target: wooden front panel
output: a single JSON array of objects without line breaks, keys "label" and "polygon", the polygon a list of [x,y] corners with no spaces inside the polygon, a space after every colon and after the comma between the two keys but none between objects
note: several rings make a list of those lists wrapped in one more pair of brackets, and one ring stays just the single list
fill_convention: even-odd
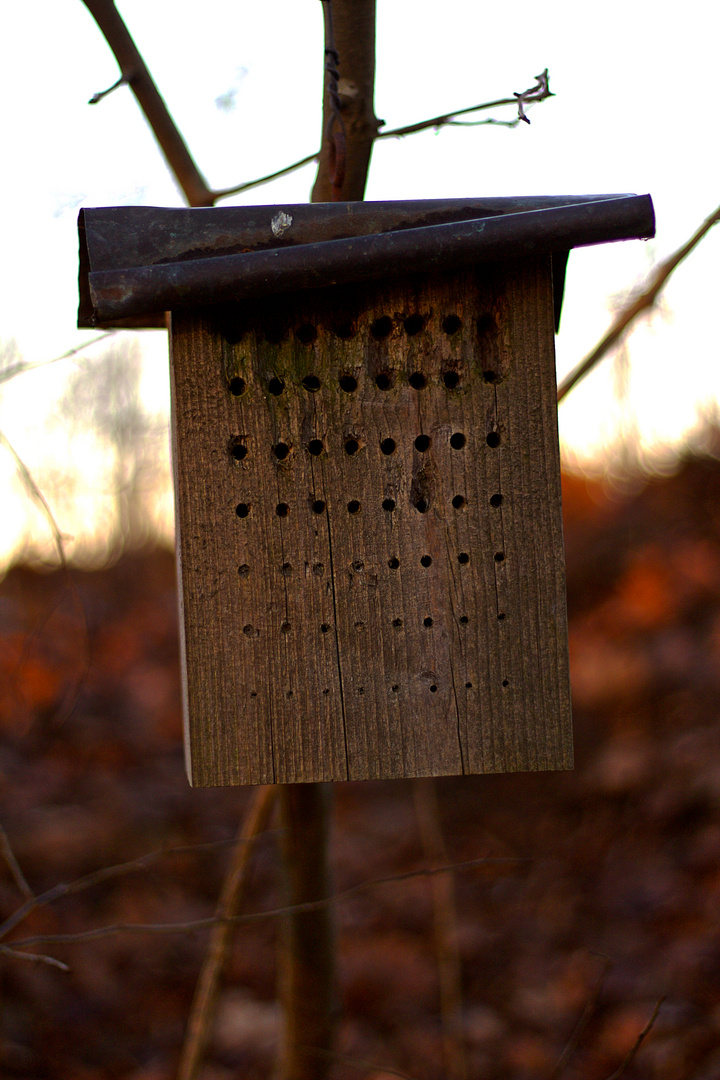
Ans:
[{"label": "wooden front panel", "polygon": [[173,430],[185,680],[188,771],[194,785],[355,779],[570,768],[572,761],[550,262],[535,259],[437,277],[306,294],[206,313],[172,316]]}]

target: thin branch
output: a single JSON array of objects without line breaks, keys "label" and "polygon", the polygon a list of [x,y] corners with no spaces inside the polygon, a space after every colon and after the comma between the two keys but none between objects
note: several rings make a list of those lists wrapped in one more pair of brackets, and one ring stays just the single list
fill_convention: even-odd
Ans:
[{"label": "thin branch", "polygon": [[8,946],[1,945],[0,948],[0,954],[38,964],[44,964],[61,970],[65,972],[69,972],[70,968],[67,964],[53,957],[42,954],[27,953]]},{"label": "thin branch", "polygon": [[674,271],[693,250],[714,225],[720,221],[720,206],[703,223],[683,246],[668,258],[659,264],[651,274],[648,285],[625,306],[620,309],[608,331],[588,356],[575,367],[559,384],[557,398],[559,404],[567,395],[598,363],[618,342],[640,315],[654,305],[659,294]]},{"label": "thin branch", "polygon": [[636,1056],[642,1044],[654,1025],[662,1005],[666,999],[666,995],[662,995],[658,1000],[651,1016],[645,1027],[639,1034],[633,1046],[628,1053],[618,1069],[612,1073],[608,1080],[618,1080],[625,1072]]},{"label": "thin branch", "polygon": [[0,824],[0,853],[6,864],[16,885],[27,901],[34,901],[34,895],[14,854],[4,827]]},{"label": "thin branch", "polygon": [[93,105],[97,104],[121,86],[128,83],[128,79],[122,74],[112,85],[103,91],[94,93],[87,103]]},{"label": "thin branch", "polygon": [[216,914],[222,921],[214,926],[192,1004],[178,1070],[178,1080],[195,1080],[200,1069],[214,1015],[218,984],[228,949],[233,925],[227,919],[237,914],[242,901],[253,842],[266,827],[277,797],[277,787],[265,786],[257,789],[247,814],[238,831],[232,860],[222,891]]},{"label": "thin branch", "polygon": [[602,971],[597,979],[592,992],[574,1029],[566,1046],[548,1080],[558,1080],[570,1060],[577,1050],[583,1035],[589,1023],[596,1011],[605,978],[612,964],[607,958]]},{"label": "thin branch", "polygon": [[31,474],[29,470],[3,432],[0,431],[0,445],[4,446],[13,459],[18,473],[25,488],[31,499],[37,503],[48,522],[52,533],[61,566],[66,569],[67,565],[64,547],[64,538],[58,526],[50,507]]},{"label": "thin branch", "polygon": [[[471,122],[458,121],[458,117],[481,111],[513,105],[520,111],[527,106],[555,95],[549,90],[547,69],[537,77],[536,84],[521,94],[486,102],[429,118],[412,124],[377,132],[374,139],[400,138],[431,128],[439,129],[444,126],[479,126],[493,124],[497,126],[516,127],[522,118],[529,122],[526,116],[519,115],[513,121],[504,121],[493,119]],[[261,177],[226,189],[218,190],[213,193],[215,200],[226,198],[249,190],[290,174],[319,159],[320,150],[276,171]]]},{"label": "thin branch", "polygon": [[88,348],[99,342],[119,332],[114,328],[103,333],[79,346],[73,348],[58,356],[51,359],[32,362],[20,361],[0,370],[0,385],[26,372],[54,364],[83,352]]}]

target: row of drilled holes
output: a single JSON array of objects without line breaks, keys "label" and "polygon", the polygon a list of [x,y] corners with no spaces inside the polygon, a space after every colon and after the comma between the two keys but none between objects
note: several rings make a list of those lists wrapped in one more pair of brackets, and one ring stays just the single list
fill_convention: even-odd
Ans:
[{"label": "row of drilled holes", "polygon": [[[400,684],[392,684],[390,687],[390,692],[397,693],[400,691]],[[291,699],[295,696],[294,691],[290,689],[285,692],[286,698]],[[429,692],[436,693],[438,689],[437,684],[431,684],[428,688]],[[464,685],[467,690],[473,689],[473,683],[467,680]],[[356,691],[358,695],[364,695],[365,691],[365,687],[358,687]],[[250,691],[249,698],[256,698],[258,695],[257,691]],[[322,694],[327,697],[330,693],[330,688],[324,688]],[[505,679],[502,682],[502,686],[506,688],[509,686],[509,680]]]},{"label": "row of drilled holes", "polygon": [[[397,372],[385,371],[375,375],[375,384],[380,391],[387,391],[392,389],[398,377]],[[349,394],[357,390],[359,384],[357,378],[349,374],[343,373],[338,376],[338,384],[341,390]],[[447,370],[441,374],[442,383],[449,390],[456,390],[462,378],[457,371]],[[408,383],[413,389],[422,390],[428,385],[428,377],[423,371],[414,371],[408,377]],[[234,396],[244,395],[248,385],[242,376],[234,376],[229,381],[228,388]],[[286,388],[285,381],[278,376],[274,376],[267,381],[267,391],[274,396],[280,396]],[[317,392],[322,386],[320,378],[314,374],[309,374],[300,381],[303,388],[311,393]],[[498,373],[492,370],[487,370],[483,372],[483,379],[490,384],[498,381]]]},{"label": "row of drilled holes", "polygon": [[[241,436],[236,436],[230,442],[230,456],[237,462],[243,461],[248,455],[249,451]],[[277,461],[285,461],[291,454],[291,445],[282,440],[272,446],[272,451]],[[316,457],[327,451],[325,443],[320,439],[315,438],[308,441],[306,448],[309,454]],[[354,457],[361,448],[360,442],[353,436],[349,436],[344,439],[343,448],[347,456]],[[465,434],[461,432],[453,432],[448,441],[451,448],[457,450],[464,449],[467,441]],[[413,445],[418,452],[423,453],[428,451],[432,443],[431,436],[423,434],[416,437]],[[388,436],[380,441],[379,446],[382,453],[387,456],[394,454],[397,448],[397,442]],[[486,444],[493,449],[499,446],[501,441],[499,433],[492,431],[486,437]]]},{"label": "row of drilled holes", "polygon": [[[384,340],[392,333],[395,323],[389,315],[377,317],[370,325],[370,334],[376,341]],[[428,317],[415,313],[404,318],[401,323],[405,332],[409,337],[415,336],[423,330],[429,321]],[[318,339],[318,329],[313,323],[304,323],[295,330],[295,335],[302,344],[311,345]],[[358,334],[359,328],[355,322],[348,321],[335,324],[332,328],[333,333],[342,340],[350,340]],[[442,331],[450,338],[462,328],[462,319],[454,313],[443,318],[441,325]],[[481,336],[485,336],[495,325],[495,320],[492,315],[486,314],[476,319],[476,329]],[[285,335],[284,329],[280,327],[272,328],[265,327],[264,336],[272,343],[279,343]],[[242,337],[226,330],[225,335],[230,344],[236,344]]]},{"label": "row of drilled holes", "polygon": [[[392,571],[400,568],[400,560],[395,555],[386,560],[388,566]],[[470,554],[466,552],[459,552],[456,559],[460,565],[467,565],[470,561]],[[245,562],[238,569],[239,577],[244,578],[250,575],[250,566]],[[424,569],[432,565],[432,557],[424,554],[419,560]],[[364,570],[364,562],[357,560],[352,563],[352,567],[358,574]],[[324,568],[323,563],[316,563],[313,567],[313,573],[318,576],[322,575]],[[505,555],[501,550],[494,554],[494,561],[499,564],[505,561]],[[282,572],[287,575],[293,572],[292,564],[285,562],[282,566]],[[467,620],[463,617],[460,622]]]},{"label": "row of drilled holes", "polygon": [[[236,505],[235,513],[240,519],[244,519],[251,515],[252,504],[245,502],[241,502]],[[312,512],[318,515],[325,513],[328,508],[325,500],[317,499],[312,501],[310,505]],[[290,512],[290,505],[284,502],[279,502],[274,509],[277,517],[287,517]],[[362,506],[359,500],[353,499],[348,502],[346,508],[349,514],[354,515],[361,512]],[[503,497],[501,493],[494,493],[488,501],[490,506],[497,509],[503,505]],[[461,509],[466,506],[466,498],[461,495],[455,495],[450,502],[454,509]],[[392,498],[385,498],[381,504],[384,511],[390,513],[395,511],[397,504]],[[414,505],[419,512],[425,513],[429,507],[426,499],[422,498],[417,498]]]},{"label": "row of drilled holes", "polygon": [[[249,638],[256,638],[260,636],[260,630],[255,627],[251,624],[246,624],[243,628],[243,634]],[[404,627],[404,622],[402,618],[396,617],[391,620],[392,627],[396,629],[400,629]],[[434,619],[430,616],[425,616],[422,621],[423,627],[429,629],[433,627],[434,623]],[[281,623],[280,629],[285,634],[291,633],[292,627],[291,623],[286,620]],[[320,630],[322,634],[326,634],[331,630],[331,626],[327,623],[320,623]],[[355,622],[354,627],[357,631],[361,631],[365,629],[365,624],[362,622]],[[466,616],[461,616],[458,620],[460,624],[465,625],[469,624],[469,618]],[[497,618],[502,621],[505,617],[504,613],[500,613]],[[303,625],[302,629],[304,632],[307,628]]]}]

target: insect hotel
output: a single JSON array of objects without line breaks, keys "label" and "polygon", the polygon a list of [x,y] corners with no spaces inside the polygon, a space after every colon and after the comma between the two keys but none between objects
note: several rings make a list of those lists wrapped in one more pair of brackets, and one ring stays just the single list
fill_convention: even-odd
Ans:
[{"label": "insect hotel", "polygon": [[572,744],[554,350],[567,255],[571,247],[654,235],[653,210],[648,195],[581,198],[521,198],[198,209],[100,208],[80,212],[80,326],[164,326],[169,313],[173,439],[187,768],[195,786],[349,780],[571,768]]}]

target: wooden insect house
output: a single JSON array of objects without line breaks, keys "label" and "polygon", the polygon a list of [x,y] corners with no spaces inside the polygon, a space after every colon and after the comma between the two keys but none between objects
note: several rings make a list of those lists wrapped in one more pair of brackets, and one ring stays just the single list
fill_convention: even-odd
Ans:
[{"label": "wooden insect house", "polygon": [[81,214],[80,326],[163,325],[169,311],[172,384],[172,424],[188,775],[193,785],[215,785],[383,778],[570,768],[572,747],[553,332],[559,315],[567,251],[574,246],[653,235],[650,197],[598,196],[177,210],[146,208],[85,210]]}]

